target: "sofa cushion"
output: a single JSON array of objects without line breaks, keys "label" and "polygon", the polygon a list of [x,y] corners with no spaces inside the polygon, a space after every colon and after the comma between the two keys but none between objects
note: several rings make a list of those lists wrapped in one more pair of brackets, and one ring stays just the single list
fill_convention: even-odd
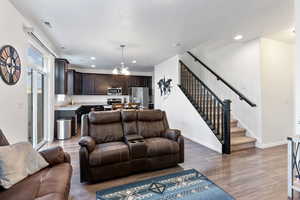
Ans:
[{"label": "sofa cushion", "polygon": [[140,135],[144,137],[144,138],[159,137],[160,137],[165,130],[164,125],[162,121],[147,121],[138,121],[137,128],[138,126],[138,135]]},{"label": "sofa cushion", "polygon": [[122,110],[122,114],[121,112],[123,122],[127,122],[136,121],[137,119],[137,111],[133,110]]},{"label": "sofa cushion", "polygon": [[123,125],[124,135],[136,135],[138,134],[137,127],[137,113],[136,111],[128,110],[123,110],[122,113],[122,117]]},{"label": "sofa cushion", "polygon": [[108,143],[105,143],[96,145],[94,151],[90,153],[89,160],[89,164],[92,166],[97,166],[111,164],[120,162],[124,162],[129,160],[129,150],[127,145],[123,142],[112,142]]},{"label": "sofa cushion", "polygon": [[158,137],[154,137],[156,138],[149,138],[144,140],[146,144],[147,148],[147,156],[150,157],[160,156],[170,154],[175,154],[179,152],[179,146],[177,142],[164,138]]},{"label": "sofa cushion", "polygon": [[107,111],[103,112],[91,112],[89,115],[90,126],[89,129],[89,135],[94,139],[97,144],[110,142],[121,141],[123,138],[123,132],[122,125],[121,116],[119,111],[115,111],[109,112],[110,111]]},{"label": "sofa cushion", "polygon": [[9,189],[0,192],[0,199],[11,200],[16,200],[20,199],[25,200],[31,200],[35,199],[42,200],[67,200],[69,191],[69,183],[72,172],[72,166],[68,163],[64,163],[55,166],[51,168],[49,167],[42,170],[30,176],[18,183],[14,185]]},{"label": "sofa cushion", "polygon": [[163,119],[163,112],[160,110],[142,110],[144,111],[140,111],[136,112],[138,113],[138,121],[162,121]]},{"label": "sofa cushion", "polygon": [[108,111],[104,112],[90,112],[89,115],[89,120],[91,124],[103,124],[119,122],[121,121],[121,116],[120,111]]},{"label": "sofa cushion", "polygon": [[163,112],[159,110],[146,110],[144,111],[138,111],[138,120],[137,124],[138,130],[138,134],[143,136],[145,138],[156,137],[160,137],[165,130],[165,127],[163,119]]}]

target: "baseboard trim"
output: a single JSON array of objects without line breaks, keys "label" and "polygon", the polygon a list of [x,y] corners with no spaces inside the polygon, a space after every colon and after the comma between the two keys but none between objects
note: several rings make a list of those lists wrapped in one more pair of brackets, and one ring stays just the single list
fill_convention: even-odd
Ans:
[{"label": "baseboard trim", "polygon": [[278,142],[264,143],[258,144],[255,146],[261,149],[264,149],[273,147],[287,144],[287,141],[278,141]]}]

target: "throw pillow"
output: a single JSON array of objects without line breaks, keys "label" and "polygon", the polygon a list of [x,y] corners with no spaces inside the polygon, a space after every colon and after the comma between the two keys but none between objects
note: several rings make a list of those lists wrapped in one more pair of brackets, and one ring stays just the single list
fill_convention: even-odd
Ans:
[{"label": "throw pillow", "polygon": [[0,184],[3,188],[7,189],[22,180],[28,176],[33,174],[44,168],[49,165],[45,160],[38,152],[34,150],[31,144],[27,142],[17,143],[12,145],[6,146],[0,146]]}]

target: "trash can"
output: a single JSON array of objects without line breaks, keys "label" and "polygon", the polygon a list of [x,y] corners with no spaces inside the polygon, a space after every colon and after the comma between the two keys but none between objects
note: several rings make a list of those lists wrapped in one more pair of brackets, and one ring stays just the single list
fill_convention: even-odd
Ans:
[{"label": "trash can", "polygon": [[71,138],[71,119],[58,119],[57,122],[57,139],[62,140],[68,139]]}]

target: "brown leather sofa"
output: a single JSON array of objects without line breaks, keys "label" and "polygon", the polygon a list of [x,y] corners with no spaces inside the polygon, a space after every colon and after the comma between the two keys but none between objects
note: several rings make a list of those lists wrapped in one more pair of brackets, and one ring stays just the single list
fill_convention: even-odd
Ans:
[{"label": "brown leather sofa", "polygon": [[184,140],[179,130],[170,129],[167,120],[165,112],[158,110],[146,110],[142,111],[126,110],[120,111],[110,111],[92,112],[82,117],[81,133],[82,137],[79,142],[80,148],[79,157],[80,155],[80,178],[81,182],[95,182],[112,178],[128,175],[132,173],[158,169],[174,166],[180,163],[184,162]]},{"label": "brown leather sofa", "polygon": [[[72,172],[72,168],[70,164],[70,158],[69,154],[65,153],[61,147],[53,147],[39,152],[50,165],[38,172],[26,178],[20,182],[7,189],[0,188],[0,199],[3,200],[64,200],[68,200],[69,193],[70,187],[70,183]],[[8,141],[0,130],[0,146],[4,146],[9,145]]]}]

